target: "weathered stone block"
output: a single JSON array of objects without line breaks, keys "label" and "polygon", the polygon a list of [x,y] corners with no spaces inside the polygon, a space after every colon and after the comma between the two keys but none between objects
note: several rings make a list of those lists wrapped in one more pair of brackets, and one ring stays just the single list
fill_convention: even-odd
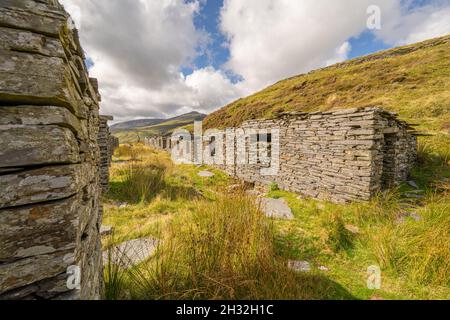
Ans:
[{"label": "weathered stone block", "polygon": [[0,50],[0,101],[9,102],[13,102],[13,104],[45,104],[70,107],[77,116],[86,117],[87,108],[82,107],[81,102],[82,99],[76,83],[73,79],[73,75],[62,58],[50,57],[28,53],[5,50]]},{"label": "weathered stone block", "polygon": [[56,276],[66,271],[68,266],[75,264],[74,254],[72,250],[68,250],[46,255],[47,254],[21,259],[8,264],[0,264],[0,294],[1,294],[7,291],[31,284],[38,281]]},{"label": "weathered stone block", "polygon": [[15,167],[45,164],[76,163],[80,161],[78,143],[73,133],[69,129],[56,126],[33,126],[11,125],[0,125],[0,167]]},{"label": "weathered stone block", "polygon": [[78,192],[91,181],[95,172],[86,164],[75,164],[64,166],[50,166],[32,170],[4,175],[0,176],[0,190],[3,190],[0,194],[0,208],[11,207],[21,205],[37,203],[45,201],[56,200],[70,197]]},{"label": "weathered stone block", "polygon": [[79,213],[83,209],[83,205],[79,196],[75,196],[67,199],[49,203],[8,209],[0,209],[0,241],[1,245],[0,258],[0,262],[10,261],[42,254],[48,254],[58,251],[76,248],[78,224],[79,224]]}]

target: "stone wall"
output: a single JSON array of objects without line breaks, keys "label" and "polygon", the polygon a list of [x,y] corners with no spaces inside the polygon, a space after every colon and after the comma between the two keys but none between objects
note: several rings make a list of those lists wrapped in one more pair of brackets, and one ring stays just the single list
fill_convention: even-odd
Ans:
[{"label": "stone wall", "polygon": [[108,121],[114,120],[112,116],[101,115],[99,119],[100,126],[99,127],[98,143],[100,148],[100,181],[102,188],[102,193],[107,193],[109,189],[109,168],[111,164],[111,159],[114,151],[118,146],[118,138],[112,136],[108,125]]},{"label": "stone wall", "polygon": [[[234,168],[235,176],[245,181],[261,184],[277,183],[281,189],[296,192],[310,197],[338,202],[361,200],[368,200],[378,191],[399,183],[405,180],[416,159],[416,138],[410,132],[407,124],[397,119],[395,115],[378,108],[361,108],[327,112],[283,114],[276,118],[262,121],[258,120],[244,122],[242,129],[263,129],[280,128],[279,150],[280,169],[277,175],[262,176],[259,171],[270,164],[261,163],[253,165],[238,165]],[[258,156],[250,152],[250,158]]]},{"label": "stone wall", "polygon": [[[0,5],[0,272],[0,299],[95,299],[100,297],[102,278],[101,246],[99,232],[101,222],[100,153],[98,142],[99,128],[99,97],[96,79],[89,78],[77,32],[73,27],[68,15],[56,0],[1,0]],[[79,266],[81,273],[81,290],[69,290],[66,283],[68,278],[67,272],[68,266]]]},{"label": "stone wall", "polygon": [[162,150],[170,151],[171,147],[171,141],[170,136],[155,136],[151,137],[145,137],[144,140],[144,144],[149,146],[153,146],[155,148]]},{"label": "stone wall", "polygon": [[[314,198],[340,202],[360,200],[369,200],[375,193],[405,180],[416,159],[416,138],[408,124],[400,120],[393,114],[376,107],[366,107],[326,112],[306,113],[283,113],[266,120],[252,120],[244,122],[240,128],[230,128],[220,134],[223,139],[223,147],[215,146],[216,153],[220,152],[227,162],[215,165],[238,179],[257,184],[265,184],[276,183],[282,189],[302,194]],[[263,175],[261,169],[268,169],[273,163],[274,159],[279,159],[279,171],[272,175]],[[149,145],[164,149],[161,143],[161,137],[154,137],[146,140]],[[238,159],[238,154],[246,154],[246,160]],[[279,136],[271,135],[275,128],[279,130]],[[279,144],[279,149],[274,148],[275,143]]]}]

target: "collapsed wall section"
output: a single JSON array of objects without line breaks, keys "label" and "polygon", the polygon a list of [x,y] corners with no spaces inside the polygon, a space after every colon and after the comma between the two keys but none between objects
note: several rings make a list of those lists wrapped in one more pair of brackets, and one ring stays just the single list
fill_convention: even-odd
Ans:
[{"label": "collapsed wall section", "polygon": [[[98,143],[99,125],[99,96],[95,79],[89,78],[78,36],[62,6],[55,0],[2,0],[0,4],[0,299],[95,299],[100,297],[102,278],[101,246],[99,233],[101,214],[99,168],[100,151]],[[79,290],[67,285],[69,266],[79,267],[81,281]]]}]

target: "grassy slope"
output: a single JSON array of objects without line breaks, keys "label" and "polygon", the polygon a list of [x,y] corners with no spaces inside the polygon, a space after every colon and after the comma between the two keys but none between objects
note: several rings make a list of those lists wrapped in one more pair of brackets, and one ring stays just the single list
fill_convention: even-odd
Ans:
[{"label": "grassy slope", "polygon": [[339,64],[281,81],[249,97],[238,100],[211,114],[205,119],[204,124],[206,128],[236,126],[249,119],[270,117],[274,112],[285,111],[304,111],[308,112],[376,105],[381,106],[390,111],[398,112],[402,118],[421,124],[422,129],[430,129],[438,131],[450,129],[450,35],[416,44],[385,51]]},{"label": "grassy slope", "polygon": [[[118,290],[111,290],[111,281],[107,281],[110,298],[137,298],[141,299],[178,298],[210,298],[365,299],[376,297],[387,299],[450,299],[450,291],[448,287],[450,257],[448,253],[450,197],[450,184],[445,182],[436,185],[433,168],[426,172],[415,170],[413,177],[426,192],[425,198],[414,201],[402,197],[402,193],[412,188],[403,185],[400,190],[382,195],[371,202],[340,205],[299,198],[294,194],[282,191],[272,191],[267,195],[275,198],[285,197],[296,216],[293,221],[275,221],[258,216],[247,200],[234,192],[227,191],[227,186],[236,183],[220,171],[211,169],[216,175],[212,178],[201,178],[196,174],[205,168],[186,165],[174,166],[168,154],[140,146],[127,147],[121,146],[113,159],[127,162],[115,162],[112,167],[111,190],[107,196],[104,224],[116,226],[115,238],[105,240],[104,245],[147,236],[165,239],[156,256],[133,272],[124,276]],[[382,267],[382,290],[372,291],[366,288],[366,268],[376,263]],[[285,268],[288,258],[311,261],[313,272],[306,274],[294,274]],[[415,212],[422,217],[418,222],[408,219],[403,223],[396,223],[399,213]],[[136,171],[131,183],[126,182],[131,164],[151,171]],[[359,233],[351,235],[342,227],[347,223],[359,228]],[[253,254],[255,244],[261,249],[255,265]],[[129,205],[120,209],[118,203],[126,201]],[[318,266],[327,266],[328,271],[317,270]],[[230,257],[235,255],[237,260],[230,264]],[[247,219],[249,215],[257,218],[252,222]]]}]

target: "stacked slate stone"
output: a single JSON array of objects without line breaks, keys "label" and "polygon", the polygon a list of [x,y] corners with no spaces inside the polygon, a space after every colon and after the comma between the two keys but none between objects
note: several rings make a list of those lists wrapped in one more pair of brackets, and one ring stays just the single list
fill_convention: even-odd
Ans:
[{"label": "stacked slate stone", "polygon": [[112,135],[110,137],[110,149],[112,152],[112,154],[115,152],[113,151],[119,147],[119,139],[116,137]]},{"label": "stacked slate stone", "polygon": [[398,120],[396,113],[391,113],[381,110],[379,110],[377,119],[379,124],[383,128],[384,140],[382,145],[383,151],[382,176],[381,180],[382,188],[387,188],[400,182],[407,180],[409,173],[411,169],[417,161],[417,134],[409,124],[403,121]]},{"label": "stacked slate stone", "polygon": [[[101,247],[99,229],[101,224],[100,217],[99,146],[97,141],[99,130],[99,97],[96,80],[89,78],[78,36],[71,23],[68,15],[56,0],[1,0],[0,6],[0,299],[94,299],[100,296],[102,277]],[[69,266],[75,266],[71,284],[77,284],[77,266],[81,272],[80,290],[67,285],[68,278],[67,271]]]},{"label": "stacked slate stone", "polygon": [[[377,107],[367,107],[311,113],[294,112],[277,114],[271,119],[245,121],[240,128],[228,128],[225,133],[225,138],[222,147],[216,145],[216,149],[223,153],[226,162],[214,166],[241,180],[259,185],[266,185],[276,182],[280,188],[314,198],[340,202],[368,200],[379,191],[406,180],[416,160],[417,141],[414,130],[405,122],[398,119],[396,114],[387,112]],[[263,175],[261,169],[272,167],[274,159],[279,159],[279,171],[272,175]],[[279,130],[279,149],[273,147],[274,141],[268,141],[267,137],[273,129]],[[147,145],[162,149],[162,137],[153,137],[146,140]],[[266,139],[259,139],[262,132]]]},{"label": "stacked slate stone", "polygon": [[111,164],[111,159],[118,140],[112,136],[109,129],[108,121],[114,120],[112,116],[108,116],[100,115],[100,124],[99,129],[98,142],[100,149],[100,181],[102,188],[103,193],[107,193],[109,189],[109,168]]},{"label": "stacked slate stone", "polygon": [[144,144],[150,147],[161,150],[165,150],[167,151],[171,149],[171,142],[170,137],[166,136],[155,136],[151,137],[146,137],[144,140]]},{"label": "stacked slate stone", "polygon": [[[259,184],[277,183],[282,189],[300,193],[310,197],[338,202],[361,200],[368,200],[378,191],[384,187],[404,181],[415,161],[416,156],[416,140],[406,123],[397,119],[395,114],[388,113],[377,107],[367,107],[325,112],[305,113],[283,113],[273,119],[248,121],[241,126],[246,129],[261,129],[280,128],[280,170],[277,176],[261,176],[260,171],[264,164],[238,165],[235,171],[238,178]],[[250,159],[255,163],[256,152],[250,152]]]}]

